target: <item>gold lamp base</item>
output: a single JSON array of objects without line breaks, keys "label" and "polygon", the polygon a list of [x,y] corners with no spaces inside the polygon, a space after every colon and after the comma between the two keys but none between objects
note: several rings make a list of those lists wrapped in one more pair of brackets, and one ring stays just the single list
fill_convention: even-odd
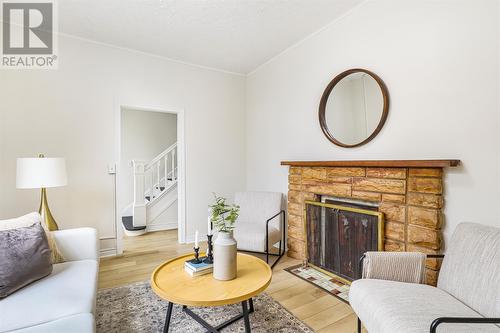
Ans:
[{"label": "gold lamp base", "polygon": [[42,188],[41,191],[41,199],[40,203],[39,214],[41,215],[42,221],[47,227],[49,231],[53,231],[59,229],[57,224],[55,220],[50,211],[47,200],[46,188]]}]

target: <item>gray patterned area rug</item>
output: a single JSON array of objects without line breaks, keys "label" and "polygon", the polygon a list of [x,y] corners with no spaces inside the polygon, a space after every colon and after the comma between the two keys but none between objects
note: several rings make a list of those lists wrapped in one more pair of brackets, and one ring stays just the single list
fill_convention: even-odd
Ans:
[{"label": "gray patterned area rug", "polygon": [[[167,308],[167,303],[155,295],[148,282],[141,282],[120,287],[102,290],[98,291],[97,304],[96,324],[98,333],[129,332],[153,333],[162,332]],[[273,332],[278,333],[313,333],[312,329],[295,317],[265,293],[254,298],[255,313],[250,314],[250,321],[253,333]],[[241,313],[241,304],[220,307],[190,308],[197,314],[212,325],[215,326]],[[204,328],[188,315],[183,312],[181,305],[176,305],[173,310],[170,328],[169,332],[175,333],[179,332],[186,333],[204,332]],[[223,329],[223,333],[236,332],[245,332],[243,319]]]}]

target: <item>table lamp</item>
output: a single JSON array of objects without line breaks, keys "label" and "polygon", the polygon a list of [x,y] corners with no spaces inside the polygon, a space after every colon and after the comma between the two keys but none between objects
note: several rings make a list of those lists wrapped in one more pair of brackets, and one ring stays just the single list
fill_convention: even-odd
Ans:
[{"label": "table lamp", "polygon": [[52,187],[58,187],[67,185],[67,178],[65,160],[64,158],[45,158],[43,154],[40,154],[38,158],[17,158],[17,166],[16,187],[19,189],[41,189],[41,196],[39,212],[42,218],[42,220],[50,231],[58,230],[58,226],[50,211],[48,204],[46,189]]}]

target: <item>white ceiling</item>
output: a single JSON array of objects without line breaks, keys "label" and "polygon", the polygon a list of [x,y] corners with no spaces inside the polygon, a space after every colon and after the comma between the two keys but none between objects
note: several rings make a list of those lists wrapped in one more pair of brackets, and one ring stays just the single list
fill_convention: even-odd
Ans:
[{"label": "white ceiling", "polygon": [[248,73],[290,46],[326,25],[363,1],[364,0],[65,0],[58,2],[59,10],[59,31],[63,33],[114,45],[159,55],[181,61],[244,74]]}]

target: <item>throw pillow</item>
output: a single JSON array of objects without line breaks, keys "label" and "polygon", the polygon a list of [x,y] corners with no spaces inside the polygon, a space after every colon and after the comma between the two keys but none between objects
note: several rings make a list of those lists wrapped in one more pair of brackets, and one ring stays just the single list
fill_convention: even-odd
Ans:
[{"label": "throw pillow", "polygon": [[[36,223],[41,223],[41,218],[40,214],[36,212],[33,212],[17,218],[4,220],[0,220],[0,231],[2,231],[25,227],[31,226]],[[52,263],[55,264],[60,263],[66,261],[62,255],[58,249],[54,238],[52,234],[48,229],[47,226],[42,225],[45,231],[49,246],[51,250],[51,255]]]},{"label": "throw pillow", "polygon": [[49,247],[45,231],[38,222],[31,226],[0,231],[0,270],[0,299],[8,296],[14,292],[27,285],[52,273],[51,251]]}]

